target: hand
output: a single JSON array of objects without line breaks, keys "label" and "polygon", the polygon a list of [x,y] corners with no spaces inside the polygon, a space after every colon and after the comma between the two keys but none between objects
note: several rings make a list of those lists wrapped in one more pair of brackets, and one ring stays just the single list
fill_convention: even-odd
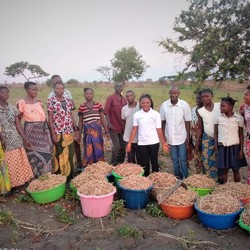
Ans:
[{"label": "hand", "polygon": [[105,137],[106,135],[107,140],[110,140],[110,133],[109,132],[105,132]]},{"label": "hand", "polygon": [[131,150],[131,143],[128,143],[126,147],[126,151],[128,154]]},{"label": "hand", "polygon": [[1,141],[2,149],[5,150],[6,146],[6,142],[2,137]]},{"label": "hand", "polygon": [[55,145],[59,140],[57,138],[56,134],[53,133],[52,136],[52,141]]},{"label": "hand", "polygon": [[244,156],[242,149],[241,151],[240,149],[238,157],[239,159],[243,159],[243,155]]},{"label": "hand", "polygon": [[165,153],[169,153],[170,152],[170,148],[168,144],[166,142],[162,144],[162,148]]}]

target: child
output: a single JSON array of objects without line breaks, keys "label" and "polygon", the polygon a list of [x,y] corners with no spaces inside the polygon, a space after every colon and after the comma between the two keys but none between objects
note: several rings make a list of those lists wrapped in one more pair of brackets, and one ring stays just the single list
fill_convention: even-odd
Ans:
[{"label": "child", "polygon": [[243,134],[244,121],[243,117],[233,112],[233,108],[236,101],[230,97],[225,97],[221,99],[220,110],[221,108],[221,116],[220,114],[215,122],[214,132],[215,131],[214,137],[215,139],[215,150],[217,157],[216,161],[216,165],[218,169],[222,169],[223,177],[223,182],[226,183],[228,179],[228,174],[230,167],[233,171],[234,177],[234,182],[240,182],[240,175],[239,168],[247,165],[246,159],[245,159],[243,151],[243,141],[244,143]]},{"label": "child", "polygon": [[56,95],[47,100],[47,107],[49,118],[49,125],[52,136],[52,140],[54,144],[54,155],[53,159],[54,167],[54,173],[59,174],[59,173],[65,176],[69,179],[73,178],[74,168],[74,139],[75,139],[78,139],[78,135],[76,134],[76,138],[74,134],[74,128],[77,133],[76,126],[75,121],[72,114],[73,104],[71,99],[63,97],[64,89],[64,84],[61,82],[57,82],[54,86],[54,90]]}]

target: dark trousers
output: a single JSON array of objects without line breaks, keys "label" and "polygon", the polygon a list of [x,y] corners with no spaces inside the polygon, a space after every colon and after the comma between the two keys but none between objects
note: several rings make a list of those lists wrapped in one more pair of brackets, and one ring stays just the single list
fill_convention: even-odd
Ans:
[{"label": "dark trousers", "polygon": [[113,145],[112,150],[111,165],[115,165],[114,166],[118,164],[123,163],[126,155],[125,146],[126,145],[123,139],[123,133],[119,133],[112,131],[110,131],[110,135]]},{"label": "dark trousers", "polygon": [[[130,163],[134,163],[140,165],[141,163],[140,159],[140,155],[139,148],[137,143],[132,143],[131,146],[131,151],[128,153],[127,154],[128,162]],[[126,144],[127,146],[127,141]]]},{"label": "dark trousers", "polygon": [[158,158],[159,144],[158,142],[157,144],[147,145],[139,145],[139,152],[141,157],[140,162],[141,160],[141,164],[140,165],[144,167],[144,176],[148,176],[150,173],[150,163],[151,161],[152,171],[153,172],[159,172]]}]

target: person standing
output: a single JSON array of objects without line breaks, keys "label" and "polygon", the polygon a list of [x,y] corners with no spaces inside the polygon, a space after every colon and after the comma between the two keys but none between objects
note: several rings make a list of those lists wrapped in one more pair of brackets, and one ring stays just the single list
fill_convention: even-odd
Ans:
[{"label": "person standing", "polygon": [[232,169],[234,177],[234,182],[240,182],[240,173],[239,169],[247,165],[243,150],[244,140],[243,134],[244,120],[242,116],[234,113],[233,111],[234,105],[236,101],[230,97],[225,97],[221,99],[220,110],[221,108],[221,115],[219,115],[215,121],[214,133],[215,147],[215,152],[217,156],[215,166],[216,164],[217,168],[222,170],[223,177],[223,181],[225,184],[228,180],[228,173],[230,168]]},{"label": "person standing", "polygon": [[205,88],[200,90],[202,103],[203,103],[203,107],[197,110],[198,116],[198,123],[197,121],[198,127],[197,138],[195,147],[195,151],[198,155],[200,144],[202,148],[203,174],[206,174],[215,179],[218,177],[218,181],[223,184],[222,176],[215,165],[215,150],[214,143],[215,145],[214,136],[214,126],[215,122],[220,114],[221,114],[220,109],[220,103],[213,103],[213,91],[209,88]]},{"label": "person standing", "polygon": [[25,98],[17,102],[17,106],[20,112],[19,117],[20,121],[22,118],[24,121],[24,133],[26,137],[29,142],[29,144],[24,145],[30,163],[32,167],[33,172],[36,178],[43,174],[47,173],[52,171],[52,144],[50,132],[46,119],[45,113],[43,109],[43,106],[41,101],[37,99],[38,90],[36,82],[27,81],[29,82],[25,82],[24,87],[27,94]]},{"label": "person standing", "polygon": [[247,172],[247,182],[250,186],[250,85],[248,85],[248,86],[244,93],[244,103],[240,108],[240,112],[244,119],[246,130],[246,143],[245,141],[247,160],[248,165]]},{"label": "person standing", "polygon": [[[134,91],[130,90],[127,90],[125,96],[126,96],[127,104],[122,108],[121,113],[121,117],[125,124],[124,129],[124,134],[123,138],[126,143],[127,144],[129,140],[131,132],[133,125],[133,116],[140,108],[139,104],[135,100],[135,95]],[[140,156],[138,148],[138,136],[137,133],[131,145],[131,151],[127,153],[128,162],[140,164]]]},{"label": "person standing", "polygon": [[109,133],[106,122],[103,108],[101,103],[93,101],[94,93],[93,89],[89,88],[84,88],[84,95],[86,102],[82,103],[78,109],[79,123],[79,144],[80,142],[80,138],[83,130],[84,137],[83,135],[83,145],[84,151],[83,164],[83,168],[90,164],[100,161],[104,161],[104,144],[102,128],[103,127],[106,135],[109,140]]},{"label": "person standing", "polygon": [[[80,144],[76,141],[74,141],[75,155],[76,155],[77,163],[77,168],[80,169],[82,168],[81,151]],[[54,85],[57,83],[63,83],[61,76],[56,74],[51,77],[51,80],[53,85],[53,89],[48,96],[48,98],[46,99],[51,99],[54,95],[55,97]],[[63,97],[66,98],[71,99],[71,100],[73,104],[72,110],[75,110],[76,108],[76,106],[71,93],[68,89],[65,88],[64,90]]]},{"label": "person standing", "polygon": [[149,94],[143,94],[139,100],[141,109],[134,114],[133,119],[133,126],[129,140],[126,147],[126,151],[129,153],[131,150],[133,141],[138,131],[138,146],[141,157],[140,161],[141,160],[140,164],[144,167],[144,175],[147,176],[150,174],[150,162],[151,164],[152,172],[159,172],[158,156],[159,148],[159,143],[161,141],[164,152],[169,152],[169,147],[165,140],[161,126],[161,118],[159,113],[153,109],[153,102]]},{"label": "person standing", "polygon": [[161,105],[160,112],[162,123],[162,127],[165,132],[166,138],[170,146],[170,153],[174,168],[174,173],[177,178],[183,179],[188,177],[187,152],[187,145],[189,145],[190,137],[190,128],[191,114],[191,110],[187,102],[183,100],[179,99],[180,92],[178,87],[172,86],[169,91],[170,99],[166,101]]},{"label": "person standing", "polygon": [[113,146],[112,151],[111,164],[115,166],[116,165],[124,162],[125,156],[126,155],[125,148],[125,143],[123,139],[123,135],[124,129],[123,122],[121,118],[121,113],[122,107],[126,105],[127,103],[125,98],[121,95],[123,88],[123,83],[119,82],[118,82],[114,84],[114,88],[115,92],[106,99],[106,102],[104,110],[106,117],[109,131]]},{"label": "person standing", "polygon": [[[196,143],[198,130],[198,116],[197,112],[202,106],[203,108],[203,104],[201,100],[201,94],[199,90],[198,93],[196,95],[196,106],[191,109],[192,120],[191,123],[191,141],[192,151],[194,151]],[[194,152],[194,162],[197,174],[201,174],[202,172],[203,167],[202,156],[201,143],[198,152]]]},{"label": "person standing", "polygon": [[[2,174],[5,179],[5,188],[7,192],[10,189],[22,186],[33,178],[33,174],[32,169],[27,157],[23,144],[28,145],[30,144],[26,137],[20,124],[18,116],[19,112],[17,108],[13,105],[8,103],[7,101],[9,97],[9,89],[4,86],[0,86],[0,123],[1,131],[0,135],[1,139],[1,143],[4,151],[4,159],[2,155],[2,166],[0,166]],[[7,170],[9,174],[9,179],[8,181]],[[5,158],[6,164],[3,163]],[[9,180],[10,181],[10,188],[9,186]]]},{"label": "person standing", "polygon": [[[72,113],[73,104],[71,99],[63,97],[64,89],[64,84],[58,81],[54,86],[54,90],[56,95],[51,98],[47,100],[47,108],[49,119],[49,126],[51,131],[53,144],[54,144],[54,155],[53,159],[54,167],[54,174],[61,174],[65,176],[69,179],[73,178],[74,168],[75,163],[74,158],[75,153],[74,150],[74,141],[76,137],[78,140],[78,133],[76,129],[76,125]],[[76,134],[73,133],[75,128]]]}]

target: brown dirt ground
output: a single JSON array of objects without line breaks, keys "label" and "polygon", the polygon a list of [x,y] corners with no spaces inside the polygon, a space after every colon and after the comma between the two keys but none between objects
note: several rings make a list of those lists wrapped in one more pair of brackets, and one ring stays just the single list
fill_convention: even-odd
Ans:
[{"label": "brown dirt ground", "polygon": [[[198,249],[250,249],[250,235],[238,226],[232,229],[220,231],[205,228],[200,222],[195,214],[191,219],[181,220],[174,220],[167,217],[153,217],[145,212],[145,210],[131,210],[127,209],[127,214],[124,218],[120,217],[113,221],[108,217],[97,219],[87,218],[82,215],[80,202],[75,200],[69,195],[54,203],[43,205],[39,205],[34,203],[24,202],[19,203],[15,200],[20,196],[20,192],[7,198],[0,205],[0,211],[11,211],[15,221],[7,225],[0,224],[0,250],[5,249],[58,249],[62,250],[67,249],[93,249],[97,250],[106,249]],[[69,209],[74,216],[76,223],[69,225],[63,222],[59,222],[54,212],[54,204],[58,204]],[[118,233],[117,229],[123,225],[133,226],[139,234],[135,237],[130,236],[124,237]],[[159,160],[161,167],[161,171],[172,172],[172,167],[171,160],[167,157],[161,156]],[[194,171],[192,164],[190,164],[190,173]],[[244,169],[241,175],[246,176]]]}]

